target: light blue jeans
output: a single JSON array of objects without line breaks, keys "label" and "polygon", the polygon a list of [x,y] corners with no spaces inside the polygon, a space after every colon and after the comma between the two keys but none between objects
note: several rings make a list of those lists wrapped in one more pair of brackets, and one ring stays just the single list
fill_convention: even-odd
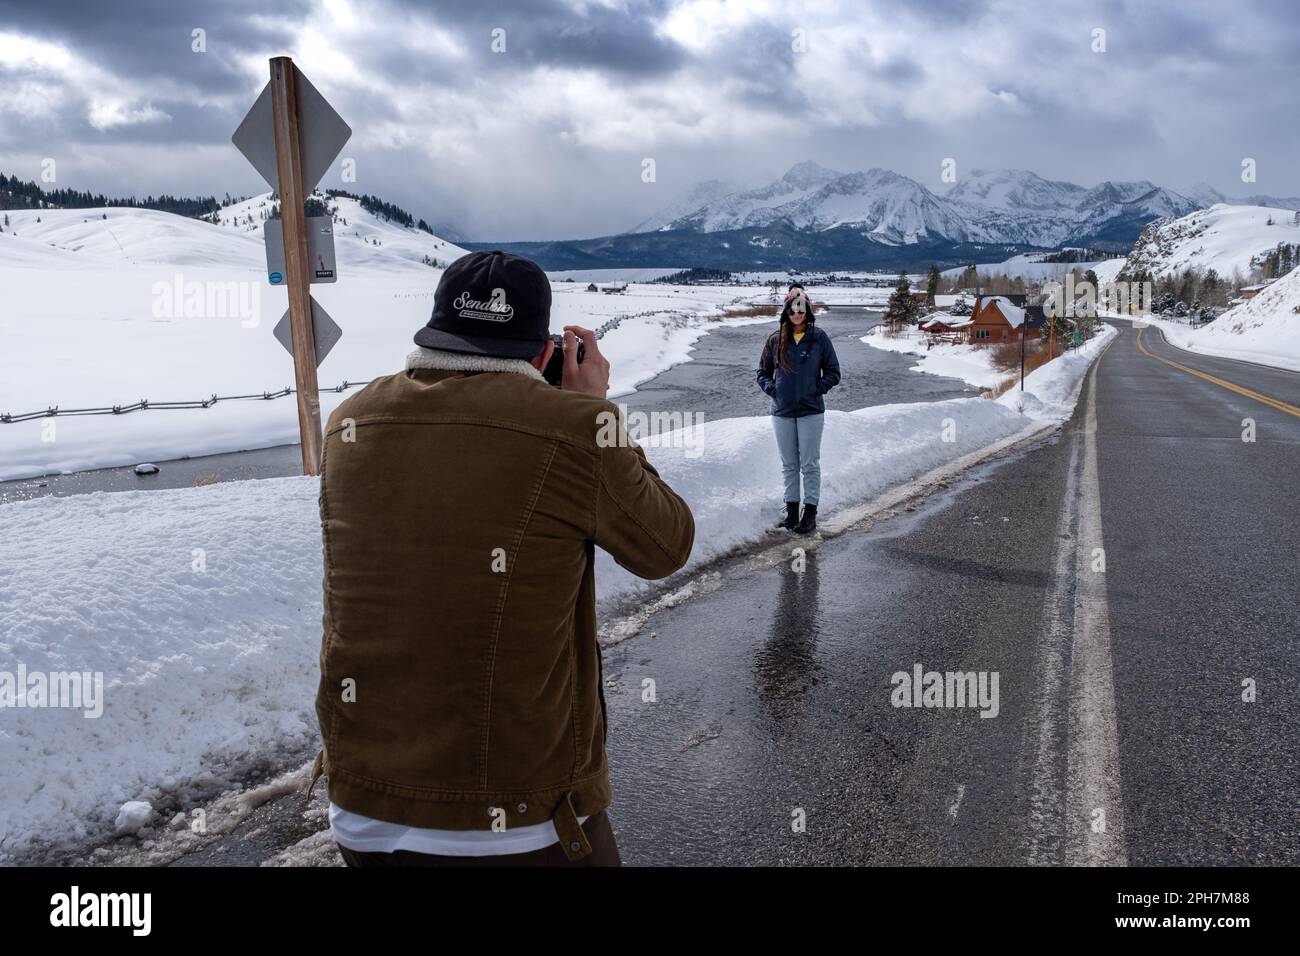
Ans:
[{"label": "light blue jeans", "polygon": [[771,416],[781,459],[784,484],[784,501],[789,502],[800,502],[800,475],[803,481],[802,503],[816,506],[819,502],[820,482],[820,448],[824,424],[824,413],[796,418]]}]

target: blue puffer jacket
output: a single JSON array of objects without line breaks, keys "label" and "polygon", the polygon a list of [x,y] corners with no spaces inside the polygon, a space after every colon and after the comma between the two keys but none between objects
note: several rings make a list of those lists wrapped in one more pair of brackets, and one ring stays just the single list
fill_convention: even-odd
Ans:
[{"label": "blue puffer jacket", "polygon": [[800,342],[795,343],[792,336],[787,347],[789,371],[782,369],[777,360],[781,331],[773,332],[765,343],[756,375],[757,384],[772,399],[770,414],[781,417],[800,417],[825,413],[823,396],[840,381],[840,371],[834,348],[828,334],[809,322],[809,329]]}]

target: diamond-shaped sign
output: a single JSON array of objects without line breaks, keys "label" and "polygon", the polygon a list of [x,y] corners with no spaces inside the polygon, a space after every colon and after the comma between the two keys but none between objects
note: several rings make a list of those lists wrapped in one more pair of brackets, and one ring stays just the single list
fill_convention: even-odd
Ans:
[{"label": "diamond-shaped sign", "polygon": [[[299,69],[295,70],[304,188],[309,192],[317,185],[351,135],[351,129]],[[272,188],[278,191],[278,175],[275,148],[271,87],[268,83],[232,137],[232,141]]]},{"label": "diamond-shaped sign", "polygon": [[[341,329],[312,296],[310,302],[317,367],[319,367],[342,335]],[[287,310],[273,330],[274,336],[292,356],[293,352],[289,311]]]}]

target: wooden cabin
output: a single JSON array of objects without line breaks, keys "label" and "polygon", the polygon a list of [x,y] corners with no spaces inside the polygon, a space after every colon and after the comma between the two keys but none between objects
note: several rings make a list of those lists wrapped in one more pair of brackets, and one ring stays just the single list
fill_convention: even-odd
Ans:
[{"label": "wooden cabin", "polygon": [[[1024,303],[1025,296],[991,295],[979,295],[975,300],[972,310],[969,341],[975,344],[995,344],[1018,340],[1023,334],[1038,335],[1044,321],[1041,306],[1034,309],[1035,315],[1031,316]],[[1020,298],[1020,303],[1016,304],[1012,298]]]},{"label": "wooden cabin", "polygon": [[945,342],[956,344],[968,342],[972,319],[968,316],[955,316],[942,312],[937,312],[923,318],[919,323],[919,329],[928,335],[930,343]]}]

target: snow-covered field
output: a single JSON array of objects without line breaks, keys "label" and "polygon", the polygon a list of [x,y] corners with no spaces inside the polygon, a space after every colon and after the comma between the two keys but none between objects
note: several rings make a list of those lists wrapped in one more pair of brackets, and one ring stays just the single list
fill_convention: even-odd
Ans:
[{"label": "snow-covered field", "polygon": [[[991,276],[1004,275],[1040,282],[1062,279],[1070,271],[1076,269],[1083,272],[1095,267],[1103,260],[1069,263],[1051,263],[1042,261],[1047,253],[1030,253],[1017,255],[997,263],[974,263],[979,274]],[[956,278],[965,270],[964,266],[944,270],[942,274],[949,278]]]},{"label": "snow-covered field", "polygon": [[1122,257],[1117,257],[1100,261],[1092,266],[1093,272],[1097,277],[1099,285],[1103,286],[1114,282],[1127,260]]},{"label": "snow-covered field", "polygon": [[[20,414],[55,406],[68,409],[275,392],[293,383],[292,360],[271,334],[286,307],[286,292],[266,284],[261,222],[263,196],[226,209],[227,225],[219,226],[158,212],[134,209],[10,211],[10,228],[0,234],[0,283],[6,307],[0,315],[0,413]],[[463,251],[433,236],[372,217],[351,200],[342,199],[336,234],[339,282],[313,286],[313,295],[343,329],[343,337],[318,370],[321,387],[366,380],[401,369],[416,329],[427,321],[440,271],[422,263],[423,255],[443,262]],[[117,416],[70,416],[0,424],[0,479],[133,463],[143,460],[252,449],[298,441],[296,405],[289,399],[228,401],[200,410],[149,410]],[[625,396],[638,384],[688,357],[690,345],[722,316],[721,306],[750,298],[754,290],[734,287],[636,285],[620,296],[585,292],[585,285],[556,283],[551,327],[572,323],[596,328],[620,316],[628,317],[601,341],[613,364],[612,394]],[[325,416],[345,395],[330,391],[321,396]]]},{"label": "snow-covered field", "polygon": [[[0,739],[0,762],[8,771],[0,803],[0,854],[19,855],[41,845],[75,846],[110,836],[120,809],[126,802],[210,796],[252,765],[270,763],[308,745],[316,729],[313,709],[320,633],[322,575],[315,478],[282,478],[185,489],[37,498],[0,507],[0,671],[103,673],[103,716],[87,720],[81,710],[17,708],[8,712]],[[965,399],[828,413],[823,446],[823,513],[829,518],[936,468],[1065,415],[1088,363],[1105,343],[1100,341],[1074,361],[1059,360],[1027,378],[1031,415],[1019,414],[1011,402]],[[718,420],[646,440],[648,458],[692,506],[698,530],[689,569],[768,534],[781,481],[770,419],[760,416]],[[596,578],[601,599],[632,593],[643,586],[600,551]]]},{"label": "snow-covered field", "polygon": [[1160,328],[1171,343],[1179,347],[1208,354],[1249,361],[1300,371],[1300,267],[1274,282],[1253,298],[1230,310],[1208,324],[1195,329],[1181,323],[1148,316],[1147,321]]}]

